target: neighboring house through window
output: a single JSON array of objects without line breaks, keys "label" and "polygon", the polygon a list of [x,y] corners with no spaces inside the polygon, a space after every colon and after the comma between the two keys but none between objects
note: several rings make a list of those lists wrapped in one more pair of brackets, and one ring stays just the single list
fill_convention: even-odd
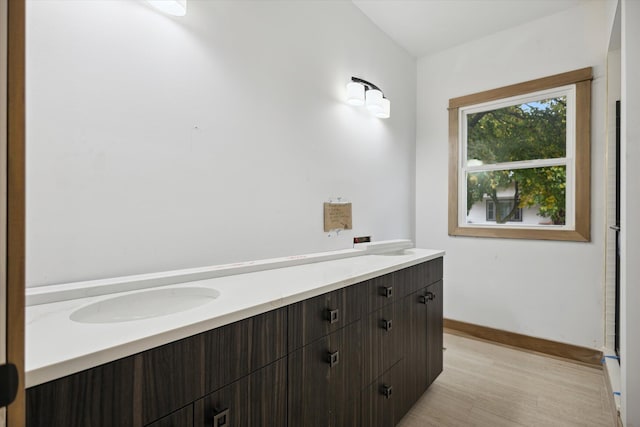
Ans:
[{"label": "neighboring house through window", "polygon": [[[490,221],[495,222],[497,213],[499,218],[506,218],[512,210],[515,203],[515,199],[502,199],[498,200],[497,209],[494,200],[485,200],[486,216],[486,221]],[[513,214],[507,221],[510,222],[522,222],[522,208],[516,208]]]}]

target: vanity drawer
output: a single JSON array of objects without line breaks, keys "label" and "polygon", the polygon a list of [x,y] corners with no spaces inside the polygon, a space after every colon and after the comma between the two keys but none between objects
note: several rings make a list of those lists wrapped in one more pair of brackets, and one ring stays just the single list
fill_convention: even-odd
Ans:
[{"label": "vanity drawer", "polygon": [[325,336],[357,320],[361,317],[364,302],[363,293],[364,289],[360,283],[293,304],[289,306],[288,317],[289,326],[288,330],[289,352],[301,347],[317,339]]},{"label": "vanity drawer", "polygon": [[409,292],[404,281],[400,280],[397,272],[396,272],[377,277],[369,280],[361,284],[365,297],[365,315],[400,300]]},{"label": "vanity drawer", "polygon": [[244,377],[194,402],[194,427],[241,427],[262,426],[287,427],[287,359],[283,358]]},{"label": "vanity drawer", "polygon": [[135,404],[134,393],[134,356],[119,360],[36,386],[28,388],[26,392],[26,419],[28,427],[65,427],[110,426],[135,427],[134,414],[139,411]]},{"label": "vanity drawer", "polygon": [[284,307],[221,327],[205,335],[205,364],[206,368],[205,393],[209,393],[275,361],[285,356],[287,352],[286,342],[287,332],[287,308]]},{"label": "vanity drawer", "polygon": [[363,386],[367,386],[395,364],[403,357],[406,337],[409,331],[401,300],[399,302],[386,306],[370,314],[363,319]]},{"label": "vanity drawer", "polygon": [[362,362],[364,356],[361,345],[362,334],[361,321],[357,321],[290,353],[288,359],[288,426],[321,427],[331,426],[350,427],[361,426],[360,421]]},{"label": "vanity drawer", "polygon": [[[142,425],[146,425],[191,403],[204,394],[202,377],[204,373],[204,335],[212,335],[213,331],[194,336],[146,351],[135,356],[136,396],[141,408],[137,415],[142,417]],[[139,425],[137,421],[134,425]]]},{"label": "vanity drawer", "polygon": [[286,355],[286,307],[243,320],[138,354],[135,358],[136,383],[140,383],[139,390],[143,425],[158,419],[196,400],[253,372]]}]

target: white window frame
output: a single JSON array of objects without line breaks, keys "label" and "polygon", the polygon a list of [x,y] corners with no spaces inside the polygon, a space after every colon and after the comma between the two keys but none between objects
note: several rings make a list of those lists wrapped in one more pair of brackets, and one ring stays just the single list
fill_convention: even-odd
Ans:
[{"label": "white window frame", "polygon": [[[545,229],[575,230],[575,148],[576,144],[575,129],[575,93],[576,89],[575,84],[502,99],[464,107],[459,109],[458,149],[459,154],[458,179],[459,186],[458,197],[458,222],[466,227],[489,227],[508,228]],[[562,96],[566,97],[566,138],[565,157],[561,158],[528,160],[471,166],[467,165],[467,115],[476,113],[495,110],[508,107]],[[565,225],[529,224],[520,224],[516,222],[508,222],[503,224],[493,223],[472,223],[467,221],[467,173],[547,167],[552,166],[566,166],[566,196]]]}]

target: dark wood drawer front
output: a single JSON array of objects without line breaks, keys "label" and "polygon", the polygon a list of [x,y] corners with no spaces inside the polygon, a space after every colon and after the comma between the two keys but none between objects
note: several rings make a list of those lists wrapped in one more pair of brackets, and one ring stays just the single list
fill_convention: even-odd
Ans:
[{"label": "dark wood drawer front", "polygon": [[407,408],[407,396],[404,377],[405,368],[403,359],[388,370],[368,387],[363,390],[362,397],[363,401],[362,408],[362,426],[391,427],[396,425],[405,413],[405,408]]},{"label": "dark wood drawer front", "polygon": [[288,424],[292,426],[320,426],[324,427],[328,425],[326,417],[330,412],[331,391],[329,386],[330,370],[328,360],[330,348],[328,335],[288,355]]},{"label": "dark wood drawer front", "polygon": [[396,285],[396,273],[391,273],[367,281],[362,284],[366,297],[365,313],[370,313],[393,303],[398,300],[402,299],[402,294],[404,291],[404,287],[402,284]]},{"label": "dark wood drawer front", "polygon": [[193,404],[188,406],[151,424],[147,425],[147,427],[193,427]]},{"label": "dark wood drawer front", "polygon": [[405,336],[409,331],[405,319],[402,302],[402,301],[384,307],[368,315],[365,319],[363,329],[363,369],[363,386],[367,386],[400,360],[404,353]]},{"label": "dark wood drawer front", "polygon": [[396,272],[395,280],[400,283],[404,283],[407,291],[405,295],[409,294],[423,288],[428,285],[442,279],[443,271],[443,261],[441,257],[427,262],[418,264]]},{"label": "dark wood drawer front", "polygon": [[240,378],[285,356],[287,351],[286,345],[287,309],[283,308],[249,318],[217,329],[217,334],[211,334],[207,336],[205,344],[206,352],[206,379],[205,392],[209,393]]},{"label": "dark wood drawer front", "polygon": [[289,318],[288,336],[289,344],[289,352],[297,349],[317,339],[327,335],[359,319],[363,310],[363,299],[360,293],[365,289],[358,285],[354,285],[290,305],[288,314]]},{"label": "dark wood drawer front", "polygon": [[31,427],[75,427],[98,426],[135,426],[141,424],[134,422],[134,414],[140,410],[134,406],[134,358],[130,357],[27,389],[26,394],[26,415],[27,425]]},{"label": "dark wood drawer front", "polygon": [[289,426],[322,426],[335,425],[339,426],[360,425],[360,403],[362,354],[361,339],[361,322],[356,322],[289,354]]},{"label": "dark wood drawer front", "polygon": [[438,258],[422,264],[426,267],[426,284],[431,284],[443,279],[443,258]]},{"label": "dark wood drawer front", "polygon": [[144,352],[136,356],[136,373],[137,381],[141,381],[141,392],[140,401],[142,405],[143,424],[147,424],[191,403],[195,400],[204,395],[204,336],[201,334]]},{"label": "dark wood drawer front", "polygon": [[194,427],[241,427],[262,426],[285,427],[287,422],[287,370],[286,359],[281,359],[195,402],[194,407]]}]

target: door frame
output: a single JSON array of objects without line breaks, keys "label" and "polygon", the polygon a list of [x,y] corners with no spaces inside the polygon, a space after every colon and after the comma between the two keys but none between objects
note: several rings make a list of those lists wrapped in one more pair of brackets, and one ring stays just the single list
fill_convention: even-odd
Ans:
[{"label": "door frame", "polygon": [[0,4],[6,10],[7,22],[7,55],[6,74],[7,80],[6,119],[6,166],[2,163],[2,181],[6,180],[6,191],[2,191],[2,209],[6,214],[6,244],[1,245],[2,258],[6,259],[6,296],[6,347],[7,361],[17,366],[19,378],[19,385],[17,397],[7,408],[7,425],[13,427],[25,427],[25,390],[24,386],[25,300],[25,16],[26,0],[1,0]]},{"label": "door frame", "polygon": [[615,123],[616,127],[615,142],[615,166],[616,170],[615,175],[615,209],[616,209],[614,230],[615,232],[615,322],[614,333],[614,349],[617,356],[620,357],[620,308],[621,262],[621,243],[620,238],[621,228],[621,101],[617,100],[615,104],[616,112]]},{"label": "door frame", "polygon": [[[7,40],[8,33],[5,29],[0,32],[0,169],[3,173],[0,173],[0,206],[0,364],[6,364],[6,358],[6,287],[6,160],[7,146],[6,142],[7,138],[7,49],[8,45]],[[0,28],[7,29],[7,0],[0,0]],[[1,413],[0,418],[0,425],[1,427],[5,415]]]}]

